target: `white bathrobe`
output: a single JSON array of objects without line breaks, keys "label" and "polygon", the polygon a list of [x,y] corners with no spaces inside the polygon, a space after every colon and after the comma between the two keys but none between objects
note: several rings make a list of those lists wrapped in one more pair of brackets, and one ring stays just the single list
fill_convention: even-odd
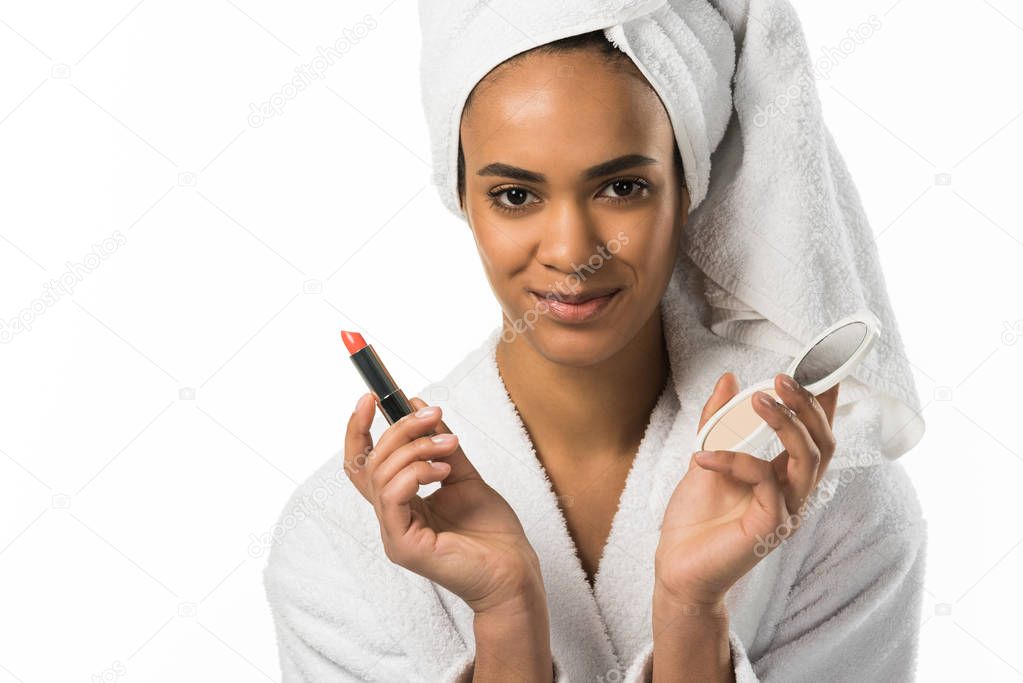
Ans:
[{"label": "white bathrobe", "polygon": [[[718,337],[709,331],[696,267],[681,257],[662,307],[672,375],[653,412],[628,477],[591,591],[556,497],[498,373],[494,355],[499,329],[443,379],[417,394],[443,410],[443,417],[486,482],[503,495],[518,515],[541,564],[550,615],[550,638],[557,681],[644,681],[651,677],[653,561],[666,502],[688,466],[701,409],[721,372],[732,370],[744,386],[782,371],[790,358]],[[844,403],[841,390],[834,428],[838,445],[833,464],[812,497],[809,516],[727,594],[732,662],[738,682],[911,681],[915,665],[925,551],[925,524],[913,486],[900,464],[883,457],[878,436],[884,402],[870,397]],[[275,622],[283,681],[471,681],[474,652],[473,613],[465,603],[445,589],[390,562],[384,554],[374,509],[348,480],[339,455],[327,462],[297,490],[282,514],[280,527],[287,530],[271,550],[264,581]],[[776,437],[761,455],[781,451]],[[387,427],[379,416],[373,430],[376,437]],[[423,497],[439,485],[422,486]]]}]

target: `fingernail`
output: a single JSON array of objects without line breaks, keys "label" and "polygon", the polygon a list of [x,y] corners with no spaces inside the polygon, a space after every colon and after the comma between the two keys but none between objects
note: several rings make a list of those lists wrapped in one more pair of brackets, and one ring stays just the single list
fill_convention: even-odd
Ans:
[{"label": "fingernail", "polygon": [[430,417],[436,414],[438,410],[436,406],[426,406],[416,411],[415,416],[418,418],[423,418]]},{"label": "fingernail", "polygon": [[450,466],[446,463],[440,462],[430,462],[431,467],[437,470],[445,470]]},{"label": "fingernail", "polygon": [[792,377],[787,375],[783,375],[781,381],[782,384],[789,390],[794,392],[798,391],[799,387]]},{"label": "fingernail", "polygon": [[769,395],[765,393],[758,393],[757,398],[758,402],[765,407],[774,408],[778,403]]},{"label": "fingernail", "polygon": [[363,406],[369,394],[363,394],[358,400],[356,406],[356,411],[360,410]]},{"label": "fingernail", "polygon": [[442,433],[430,437],[431,441],[437,444],[449,444],[453,442],[456,437],[452,434]]}]

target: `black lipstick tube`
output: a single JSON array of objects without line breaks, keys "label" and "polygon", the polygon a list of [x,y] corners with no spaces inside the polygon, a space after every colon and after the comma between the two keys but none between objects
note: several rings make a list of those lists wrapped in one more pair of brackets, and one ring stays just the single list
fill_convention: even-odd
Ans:
[{"label": "black lipstick tube", "polygon": [[370,390],[375,394],[378,404],[388,423],[393,424],[404,416],[413,412],[411,405],[403,392],[397,385],[371,345],[367,345],[349,357]]}]

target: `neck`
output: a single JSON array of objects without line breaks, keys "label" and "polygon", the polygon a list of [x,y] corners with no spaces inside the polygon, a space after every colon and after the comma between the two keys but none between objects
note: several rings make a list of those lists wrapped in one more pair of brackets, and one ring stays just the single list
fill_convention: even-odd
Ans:
[{"label": "neck", "polygon": [[575,367],[559,364],[541,356],[522,335],[515,335],[510,342],[498,341],[497,362],[503,382],[525,425],[538,454],[583,461],[597,457],[633,456],[644,433],[651,413],[664,387],[670,367],[658,308],[634,338],[614,355],[594,365]]}]

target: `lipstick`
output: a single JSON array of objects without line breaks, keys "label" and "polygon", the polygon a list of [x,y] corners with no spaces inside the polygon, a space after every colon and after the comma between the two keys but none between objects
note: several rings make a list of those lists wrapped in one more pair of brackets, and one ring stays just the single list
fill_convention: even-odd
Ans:
[{"label": "lipstick", "polygon": [[367,344],[362,335],[356,332],[342,331],[341,336],[352,362],[368,387],[376,396],[378,404],[388,423],[392,424],[412,412],[412,407],[405,395],[397,385],[371,345]]}]

